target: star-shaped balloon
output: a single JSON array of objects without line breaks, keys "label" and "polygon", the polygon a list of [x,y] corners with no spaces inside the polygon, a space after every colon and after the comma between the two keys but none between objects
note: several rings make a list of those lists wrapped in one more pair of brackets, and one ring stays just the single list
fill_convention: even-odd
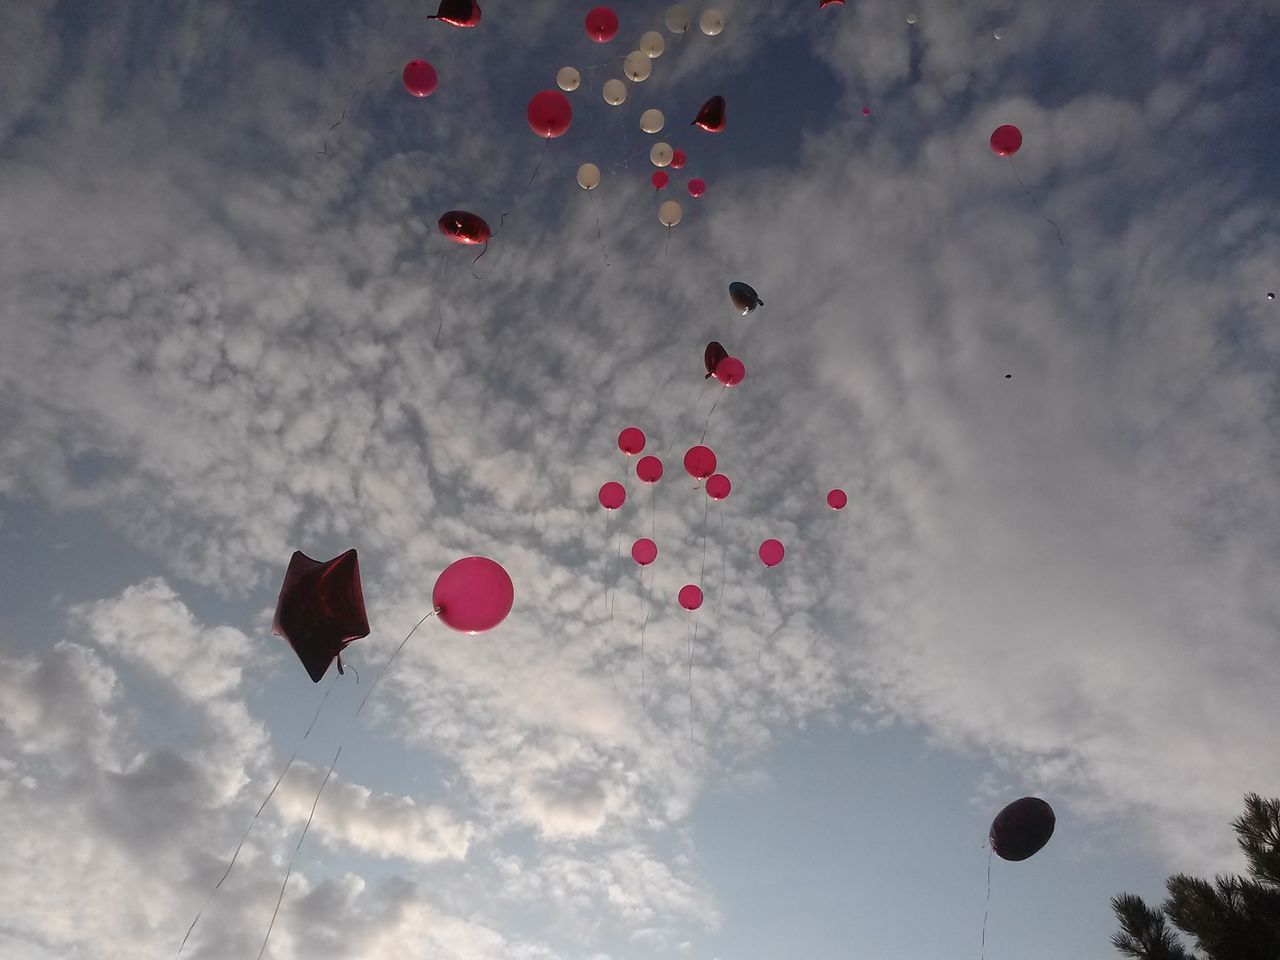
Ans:
[{"label": "star-shaped balloon", "polygon": [[328,561],[317,561],[297,550],[291,558],[279,596],[273,622],[273,633],[287,639],[314,682],[320,681],[335,658],[339,658],[339,673],[343,672],[340,655],[346,644],[369,635],[370,630],[365,609],[356,550],[352,549]]}]

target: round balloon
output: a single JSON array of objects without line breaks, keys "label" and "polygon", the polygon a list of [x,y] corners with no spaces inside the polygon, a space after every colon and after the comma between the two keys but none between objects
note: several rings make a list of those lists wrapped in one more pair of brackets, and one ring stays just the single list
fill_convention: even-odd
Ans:
[{"label": "round balloon", "polygon": [[820,10],[830,5],[844,5],[845,0],[820,0]]},{"label": "round balloon", "polygon": [[639,45],[639,49],[647,56],[651,59],[656,59],[661,56],[665,48],[665,42],[661,34],[656,31],[648,31],[640,37]]},{"label": "round balloon", "polygon": [[1017,126],[1010,124],[1003,124],[995,129],[991,135],[990,142],[991,149],[999,156],[1011,156],[1021,148],[1023,138],[1020,130]]},{"label": "round balloon", "polygon": [[688,450],[684,457],[684,466],[688,474],[695,479],[702,480],[710,476],[715,472],[717,461],[714,452],[709,448],[703,445],[696,445]]},{"label": "round balloon", "polygon": [[618,106],[624,103],[627,98],[628,92],[625,83],[618,79],[614,78],[605,82],[602,89],[602,96],[606,103],[612,106]]},{"label": "round balloon", "polygon": [[673,154],[672,148],[666,142],[660,142],[653,145],[650,151],[650,159],[654,166],[661,167],[668,166],[671,162]]},{"label": "round balloon", "polygon": [[686,610],[693,611],[699,609],[703,601],[703,594],[701,589],[695,584],[688,584],[680,589],[678,596],[679,602]]},{"label": "round balloon", "polygon": [[557,84],[562,91],[569,92],[573,92],[579,88],[581,79],[579,71],[575,68],[571,66],[565,66],[558,71],[556,77]]},{"label": "round balloon", "polygon": [[514,601],[514,587],[511,579],[503,567],[491,559],[473,556],[458,560],[448,566],[437,578],[432,595],[433,606],[440,620],[453,629],[470,634],[476,634],[496,627],[508,616]]},{"label": "round balloon", "polygon": [[577,182],[582,189],[589,191],[596,188],[600,184],[601,174],[599,167],[592,163],[584,163],[579,168],[577,172]]},{"label": "round balloon", "polygon": [[989,833],[989,840],[993,851],[1004,860],[1017,862],[1027,859],[1044,847],[1052,836],[1056,822],[1054,811],[1046,801],[1036,797],[1025,797],[1011,803],[999,812],[993,821]]},{"label": "round balloon", "polygon": [[703,33],[708,36],[716,36],[720,34],[724,28],[725,22],[723,16],[718,10],[712,9],[705,10],[700,19],[700,27]]},{"label": "round balloon", "polygon": [[642,566],[647,566],[656,560],[658,553],[658,549],[654,541],[648,538],[642,538],[635,541],[631,549],[631,554],[635,562]]},{"label": "round balloon", "polygon": [[618,17],[610,8],[602,6],[593,9],[586,14],[585,25],[587,34],[595,43],[606,43],[612,40],[617,34],[619,27]]},{"label": "round balloon", "polygon": [[906,22],[910,25],[915,25],[918,21],[920,17],[916,14],[908,14],[906,18]]},{"label": "round balloon", "polygon": [[682,34],[688,31],[691,21],[690,14],[684,6],[678,4],[669,8],[665,16],[665,24],[668,30],[674,34]]},{"label": "round balloon", "polygon": [[781,563],[785,555],[785,547],[779,540],[770,538],[762,542],[759,548],[759,556],[763,564],[767,567],[774,567]]},{"label": "round balloon", "polygon": [[568,130],[572,120],[572,107],[567,97],[559,90],[543,90],[534,95],[529,102],[526,114],[530,128],[541,137],[549,139],[561,136]]},{"label": "round balloon", "polygon": [[693,178],[688,183],[687,188],[690,195],[695,198],[702,196],[706,189],[706,185],[705,181],[699,178]]},{"label": "round balloon", "polygon": [[661,204],[658,212],[658,216],[661,223],[669,228],[679,224],[682,218],[682,209],[679,203],[673,200],[669,200]]},{"label": "round balloon", "polygon": [[714,372],[714,377],[726,387],[733,387],[741,383],[745,377],[745,366],[741,360],[732,356],[727,356],[718,362]]},{"label": "round balloon", "polygon": [[421,59],[416,59],[407,63],[403,71],[402,78],[406,90],[415,97],[424,98],[434,92],[437,86],[437,73],[430,63]]},{"label": "round balloon", "polygon": [[601,486],[598,496],[600,504],[607,510],[619,509],[624,503],[626,498],[626,491],[622,484],[615,481],[609,481]]},{"label": "round balloon", "polygon": [[651,175],[651,182],[655,189],[660,190],[664,188],[668,185],[669,179],[668,174],[661,170],[657,170]]},{"label": "round balloon", "polygon": [[841,489],[836,488],[831,490],[828,494],[826,500],[829,507],[835,510],[841,510],[846,506],[848,501],[847,494]]},{"label": "round balloon", "polygon": [[643,482],[652,484],[658,482],[663,474],[663,464],[657,456],[646,455],[637,462],[636,471],[637,477]]},{"label": "round balloon", "polygon": [[619,449],[627,456],[635,455],[644,449],[646,442],[645,434],[638,427],[630,426],[621,431],[618,438]]},{"label": "round balloon", "polygon": [[639,50],[629,53],[624,60],[623,69],[624,75],[633,82],[642,82],[650,76],[652,71],[652,60]]},{"label": "round balloon", "polygon": [[728,477],[723,474],[714,474],[706,480],[705,489],[709,498],[715,501],[721,501],[727,498],[731,491],[732,486]]},{"label": "round balloon", "polygon": [[459,210],[449,210],[439,218],[438,227],[442,233],[455,242],[467,245],[477,245],[487,243],[492,234],[486,222],[476,214]]},{"label": "round balloon", "polygon": [[871,116],[872,112],[871,108],[867,106],[864,106],[861,111],[863,117],[867,117]]},{"label": "round balloon", "polygon": [[686,165],[687,159],[686,153],[680,149],[674,149],[672,153],[672,158],[670,164],[674,169],[681,169]]},{"label": "round balloon", "polygon": [[655,134],[662,130],[665,123],[665,117],[661,110],[655,108],[651,108],[644,111],[640,119],[640,126],[643,132],[650,134]]}]

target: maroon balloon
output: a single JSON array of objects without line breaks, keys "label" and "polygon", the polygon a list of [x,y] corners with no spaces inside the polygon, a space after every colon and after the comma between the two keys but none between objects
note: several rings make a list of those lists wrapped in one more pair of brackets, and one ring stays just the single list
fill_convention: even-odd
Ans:
[{"label": "maroon balloon", "polygon": [[559,137],[569,129],[572,121],[572,107],[567,97],[560,90],[544,90],[535,94],[528,103],[526,114],[529,126],[538,136],[548,139]]},{"label": "maroon balloon", "polygon": [[767,567],[774,567],[781,563],[785,555],[784,545],[777,539],[770,538],[762,542],[759,549],[759,556],[763,564]]},{"label": "maroon balloon", "polygon": [[430,63],[421,59],[415,59],[406,64],[402,76],[403,83],[407,91],[415,97],[425,98],[435,91],[438,80],[436,71]]},{"label": "maroon balloon", "polygon": [[486,222],[476,214],[459,210],[449,210],[439,218],[438,225],[441,232],[455,242],[468,245],[486,244],[493,234]]},{"label": "maroon balloon", "polygon": [[835,510],[841,510],[847,505],[848,499],[846,493],[841,489],[837,488],[831,490],[828,494],[826,499],[828,506]]},{"label": "maroon balloon", "polygon": [[686,165],[687,157],[685,151],[678,149],[673,149],[672,157],[669,166],[674,169],[681,169]]},{"label": "maroon balloon", "polygon": [[706,185],[705,181],[699,178],[693,178],[688,183],[687,188],[690,195],[695,198],[702,196],[706,189]]},{"label": "maroon balloon", "polygon": [[600,6],[589,11],[585,20],[585,28],[589,37],[596,43],[607,43],[615,37],[619,28],[618,16],[608,7]]},{"label": "maroon balloon", "polygon": [[459,27],[474,27],[481,21],[481,11],[479,5],[473,0],[443,0],[440,4],[436,15],[428,16],[427,19],[438,20]]},{"label": "maroon balloon", "polygon": [[728,357],[727,351],[718,341],[712,341],[707,346],[704,352],[704,365],[706,372],[704,379],[710,378],[714,375],[717,365],[724,359]]},{"label": "maroon balloon", "polygon": [[726,387],[732,387],[741,383],[745,377],[745,366],[739,358],[728,356],[718,362],[714,372],[714,377]]},{"label": "maroon balloon", "polygon": [[637,477],[642,481],[648,483],[656,483],[661,479],[663,472],[663,464],[657,456],[649,455],[639,459],[636,468]]},{"label": "maroon balloon", "polygon": [[619,433],[618,442],[619,449],[628,456],[635,455],[644,449],[646,442],[645,434],[639,428],[632,426],[624,429]]},{"label": "maroon balloon", "polygon": [[[356,549],[352,549],[328,561],[316,561],[297,550],[291,558],[279,596],[273,620],[273,633],[289,642],[313,681],[319,683],[330,664],[350,642],[367,636],[370,632],[363,597]],[[339,673],[343,667],[339,658]]]},{"label": "maroon balloon", "polygon": [[831,5],[844,5],[845,0],[820,0],[820,10]]},{"label": "maroon balloon", "polygon": [[622,484],[615,481],[609,481],[601,486],[598,496],[600,504],[607,510],[619,509],[626,500],[626,491]]},{"label": "maroon balloon", "polygon": [[1023,139],[1020,129],[1016,126],[1011,124],[1005,124],[996,128],[991,135],[990,140],[991,149],[999,156],[1011,156],[1020,149]]},{"label": "maroon balloon", "polygon": [[658,553],[658,549],[654,541],[648,538],[642,538],[635,541],[631,549],[631,554],[635,562],[642,566],[647,566],[656,560]]},{"label": "maroon balloon", "polygon": [[1044,800],[1034,797],[1025,797],[1011,803],[1001,810],[994,819],[989,832],[989,840],[993,851],[1004,860],[1017,862],[1027,859],[1044,847],[1052,836],[1056,823],[1056,817],[1050,805]]},{"label": "maroon balloon", "polygon": [[714,452],[708,447],[700,445],[689,448],[684,457],[684,466],[689,475],[696,479],[702,480],[712,475],[715,471],[717,462]]},{"label": "maroon balloon", "polygon": [[726,121],[726,105],[723,96],[714,96],[704,103],[692,124],[708,132],[720,132],[724,129]]},{"label": "maroon balloon", "polygon": [[697,610],[702,605],[703,599],[703,592],[696,584],[688,584],[680,589],[678,596],[679,603],[687,610],[692,611]]},{"label": "maroon balloon", "polygon": [[861,111],[863,117],[870,117],[872,113],[871,107],[864,106]]},{"label": "maroon balloon", "polygon": [[432,601],[440,620],[453,629],[470,634],[477,634],[496,627],[508,616],[514,601],[514,585],[503,567],[491,559],[473,556],[458,560],[448,566],[438,577],[433,590]]},{"label": "maroon balloon", "polygon": [[655,189],[660,190],[664,188],[668,185],[669,179],[668,174],[663,171],[655,171],[651,177],[651,182]]},{"label": "maroon balloon", "polygon": [[717,501],[721,501],[727,498],[730,494],[732,485],[728,477],[723,474],[715,474],[707,479],[705,487],[707,495],[713,500]]}]

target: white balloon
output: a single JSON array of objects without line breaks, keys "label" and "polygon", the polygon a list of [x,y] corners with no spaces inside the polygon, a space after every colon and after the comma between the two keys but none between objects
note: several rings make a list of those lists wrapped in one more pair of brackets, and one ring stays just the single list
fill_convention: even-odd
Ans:
[{"label": "white balloon", "polygon": [[659,208],[658,215],[660,221],[664,226],[673,227],[681,221],[682,217],[682,208],[680,204],[673,200],[668,200],[661,204]]},{"label": "white balloon", "polygon": [[561,90],[568,92],[573,92],[579,87],[581,78],[578,70],[570,66],[562,67],[557,73],[556,81]]},{"label": "white balloon", "polygon": [[725,22],[723,16],[718,10],[712,9],[707,9],[702,15],[700,19],[700,27],[703,33],[708,36],[715,36],[721,33],[724,28]]},{"label": "white balloon", "polygon": [[643,132],[650,134],[655,134],[662,130],[665,123],[665,118],[661,110],[655,108],[651,108],[644,111],[640,119],[640,126]]},{"label": "white balloon", "polygon": [[659,142],[652,147],[650,153],[650,158],[653,165],[660,168],[668,166],[671,162],[673,158],[673,150],[670,145],[665,142]]},{"label": "white balloon", "polygon": [[634,82],[642,82],[650,76],[652,71],[652,61],[644,54],[637,50],[628,54],[624,61],[623,70],[625,77]]},{"label": "white balloon", "polygon": [[656,31],[649,31],[641,36],[638,49],[651,59],[656,59],[661,56],[665,48],[665,42],[661,34]]},{"label": "white balloon", "polygon": [[669,31],[675,34],[683,34],[690,28],[690,15],[685,7],[678,4],[669,8],[665,17],[665,23]]},{"label": "white balloon", "polygon": [[995,40],[1002,40],[1004,35],[1002,30],[996,29],[993,34]]},{"label": "white balloon", "polygon": [[590,191],[599,185],[601,177],[601,173],[599,167],[592,163],[584,163],[578,169],[576,178],[579,185],[583,190]]},{"label": "white balloon", "polygon": [[607,81],[603,86],[603,98],[608,105],[618,106],[625,102],[627,98],[627,87],[622,81],[615,78]]},{"label": "white balloon", "polygon": [[906,18],[906,22],[913,25],[917,23],[919,19],[918,14],[909,14]]}]

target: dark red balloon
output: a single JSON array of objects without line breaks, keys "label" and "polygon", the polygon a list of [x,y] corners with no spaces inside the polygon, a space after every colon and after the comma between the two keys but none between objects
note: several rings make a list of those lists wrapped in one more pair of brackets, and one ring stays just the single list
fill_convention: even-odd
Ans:
[{"label": "dark red balloon", "polygon": [[745,377],[745,366],[741,360],[735,357],[728,356],[719,361],[714,372],[714,377],[726,387],[733,387],[741,383]]},{"label": "dark red balloon", "polygon": [[705,485],[705,489],[709,498],[715,501],[722,501],[728,497],[732,488],[731,481],[726,475],[717,473],[708,478]]},{"label": "dark red balloon", "polygon": [[704,379],[711,378],[714,374],[717,366],[721,361],[729,356],[724,347],[718,341],[712,341],[707,346],[704,352],[704,365],[706,372]]},{"label": "dark red balloon", "polygon": [[678,598],[681,606],[690,611],[697,610],[702,605],[703,599],[703,592],[696,584],[687,584],[679,590]]},{"label": "dark red balloon", "polygon": [[[289,642],[313,681],[319,683],[330,664],[350,642],[368,636],[370,631],[364,604],[356,550],[352,549],[329,561],[315,561],[298,550],[291,558],[278,599],[272,631]],[[339,673],[343,667],[339,658]]]},{"label": "dark red balloon", "polygon": [[648,538],[642,538],[635,541],[631,549],[631,554],[635,562],[642,566],[647,566],[656,560],[658,553],[658,549],[654,541]]},{"label": "dark red balloon", "polygon": [[685,151],[678,149],[673,149],[672,158],[669,166],[674,169],[681,169],[686,165],[687,157]]},{"label": "dark red balloon", "polygon": [[622,484],[615,481],[609,481],[602,485],[598,495],[599,501],[606,510],[613,510],[621,507],[626,500],[626,491]]},{"label": "dark red balloon", "polygon": [[696,479],[702,480],[710,476],[715,472],[717,461],[714,452],[709,448],[703,445],[697,445],[689,449],[684,456],[684,466],[689,475]]},{"label": "dark red balloon", "polygon": [[431,64],[424,60],[416,59],[411,61],[405,66],[402,76],[403,83],[407,91],[415,97],[424,98],[434,92],[437,86],[437,74]]},{"label": "dark red balloon", "polygon": [[619,449],[627,456],[635,455],[644,449],[646,442],[645,434],[639,428],[633,426],[622,429],[618,438]]},{"label": "dark red balloon", "polygon": [[762,542],[759,549],[759,555],[762,562],[766,567],[773,567],[781,563],[785,555],[785,547],[779,540],[771,538]]},{"label": "dark red balloon", "polygon": [[655,171],[651,177],[651,182],[655,189],[660,190],[664,188],[668,185],[669,179],[668,174],[663,171]]},{"label": "dark red balloon", "polygon": [[831,5],[844,5],[845,0],[820,0],[820,10]]},{"label": "dark red balloon", "polygon": [[847,494],[841,489],[831,489],[826,498],[828,506],[835,510],[841,510],[846,506],[848,501]]},{"label": "dark red balloon", "polygon": [[989,840],[993,851],[1004,860],[1017,862],[1027,859],[1044,847],[1054,832],[1056,817],[1050,805],[1044,800],[1034,797],[1025,797],[1011,803],[999,812],[993,821],[989,833]]},{"label": "dark red balloon", "polygon": [[652,484],[658,482],[663,474],[663,464],[659,458],[649,454],[639,460],[636,467],[637,477],[643,482]]},{"label": "dark red balloon", "polygon": [[1005,124],[996,128],[991,135],[990,142],[991,148],[998,156],[1011,156],[1021,148],[1023,138],[1019,128],[1011,124]]},{"label": "dark red balloon", "polygon": [[564,93],[558,90],[543,90],[534,95],[529,102],[527,109],[527,120],[532,130],[541,137],[548,139],[559,137],[569,129],[572,121],[572,106]]},{"label": "dark red balloon", "polygon": [[619,28],[618,16],[608,7],[601,6],[593,9],[587,14],[585,21],[586,32],[593,41],[599,43],[607,43],[615,37]]},{"label": "dark red balloon", "polygon": [[503,567],[491,559],[472,556],[452,562],[439,576],[433,588],[432,601],[440,620],[453,629],[470,634],[476,634],[496,627],[508,616],[514,601],[514,585]]},{"label": "dark red balloon", "polygon": [[702,196],[706,189],[706,182],[700,178],[693,178],[688,183],[687,188],[690,195],[695,198]]},{"label": "dark red balloon", "polygon": [[714,96],[704,103],[692,124],[708,132],[719,132],[724,129],[726,121],[726,105],[723,96]]},{"label": "dark red balloon", "polygon": [[439,218],[438,225],[441,232],[455,242],[468,245],[486,244],[493,234],[486,222],[476,214],[459,210],[449,210]]},{"label": "dark red balloon", "polygon": [[427,18],[441,21],[457,27],[474,27],[481,21],[481,11],[479,5],[473,0],[441,0],[436,14]]}]

